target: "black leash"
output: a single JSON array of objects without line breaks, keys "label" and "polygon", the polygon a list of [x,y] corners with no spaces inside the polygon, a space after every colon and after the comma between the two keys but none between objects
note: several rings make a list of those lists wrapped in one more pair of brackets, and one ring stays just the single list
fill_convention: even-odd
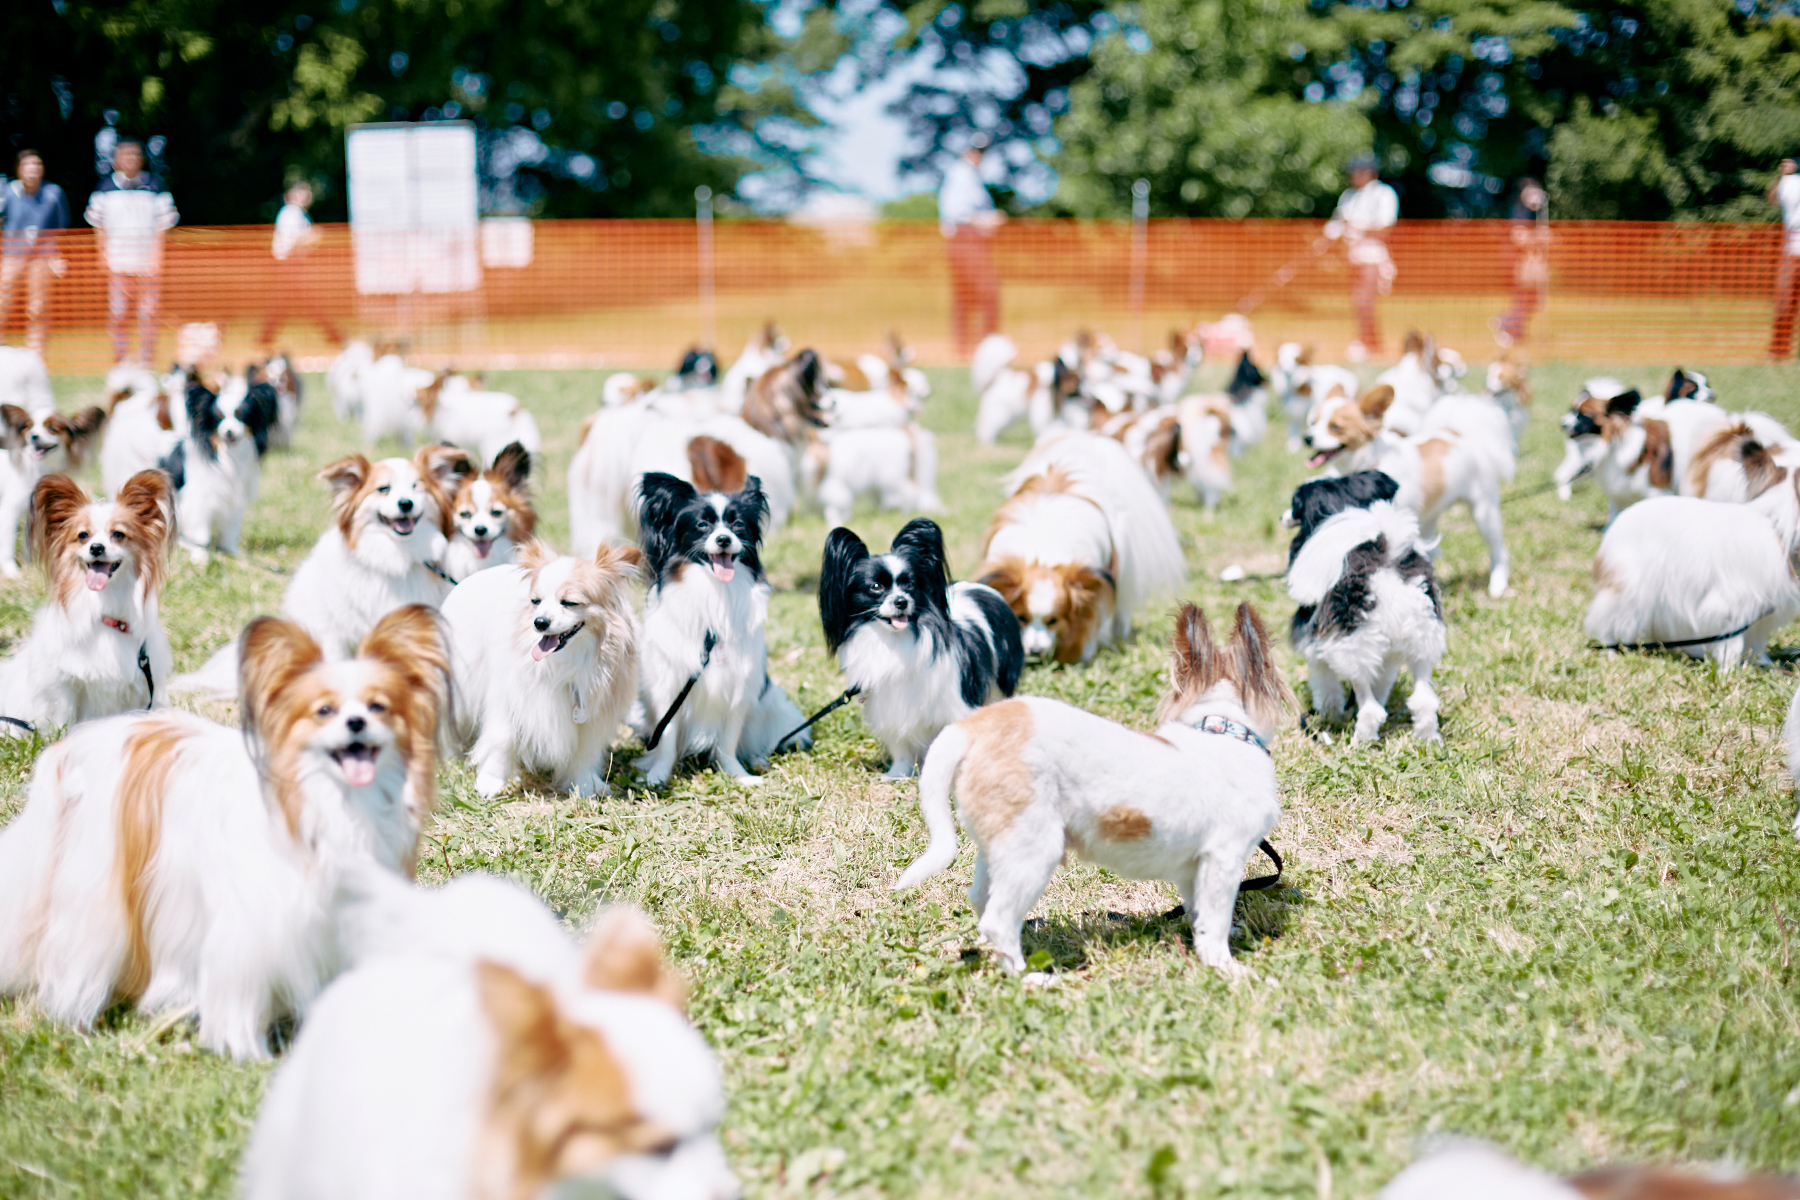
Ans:
[{"label": "black leash", "polygon": [[788,741],[808,729],[818,721],[859,695],[862,689],[859,685],[853,685],[837,698],[816,712],[801,725],[779,739],[771,752],[777,751]]},{"label": "black leash", "polygon": [[646,752],[656,749],[669,723],[676,715],[709,663],[711,654],[717,642],[716,635],[709,629],[705,634],[700,666],[689,678],[656,725],[652,734],[643,744]]},{"label": "black leash", "polygon": [[422,564],[426,569],[454,587],[460,582],[452,578],[443,570],[441,566],[435,563],[428,561]]},{"label": "black leash", "polygon": [[37,731],[33,725],[21,719],[0,715],[0,721],[11,725],[23,730],[28,734],[35,735]]},{"label": "black leash", "polygon": [[[1238,895],[1250,891],[1265,890],[1277,886],[1280,882],[1283,869],[1283,861],[1278,853],[1266,839],[1259,842],[1259,847],[1274,863],[1276,872],[1272,875],[1255,877],[1241,882],[1238,887]],[[1171,919],[1186,916],[1185,905],[1179,905],[1163,914],[1163,919]]]},{"label": "black leash", "polygon": [[146,707],[148,711],[154,707],[155,694],[154,683],[150,662],[147,655],[147,642],[140,644],[137,659],[137,665],[145,680],[149,696],[149,701]]},{"label": "black leash", "polygon": [[1596,642],[1589,642],[1589,650],[1634,651],[1652,651],[1677,649],[1726,641],[1744,634],[1764,617],[1760,616],[1751,622],[1733,631],[1719,635],[1673,641],[1659,642],[1607,644]]}]

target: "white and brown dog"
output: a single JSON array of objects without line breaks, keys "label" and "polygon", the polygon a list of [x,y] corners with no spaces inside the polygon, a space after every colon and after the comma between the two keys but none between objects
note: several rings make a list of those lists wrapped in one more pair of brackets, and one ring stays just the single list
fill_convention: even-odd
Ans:
[{"label": "white and brown dog", "polygon": [[983,562],[975,577],[1000,593],[1021,621],[1025,653],[1068,663],[1089,661],[1100,648],[1122,644],[1129,636],[1133,617],[1153,596],[1177,590],[1187,575],[1179,540],[1156,487],[1119,442],[1096,433],[1062,434],[1038,446],[1003,482],[1012,494],[994,516],[983,542]]},{"label": "white and brown dog", "polygon": [[50,409],[31,411],[13,404],[0,405],[0,467],[0,577],[17,578],[21,572],[17,557],[17,538],[38,481],[52,474],[79,472],[93,441],[106,422],[106,411],[93,406],[68,416]]},{"label": "white and brown dog", "polygon": [[1333,398],[1318,404],[1305,442],[1314,451],[1308,465],[1346,475],[1374,469],[1394,477],[1400,489],[1393,503],[1416,514],[1423,541],[1435,547],[1439,518],[1455,504],[1466,504],[1491,556],[1488,594],[1499,598],[1509,586],[1510,564],[1500,507],[1501,486],[1515,476],[1511,425],[1503,409],[1483,396],[1449,396],[1439,400],[1421,422],[1421,432],[1405,437],[1383,426],[1383,416],[1394,400],[1393,387],[1381,383],[1358,399]]},{"label": "white and brown dog", "polygon": [[453,528],[442,566],[452,580],[461,581],[482,570],[511,563],[516,547],[533,539],[537,518],[530,494],[531,453],[517,442],[503,448],[484,472],[462,476],[451,502]]},{"label": "white and brown dog", "polygon": [[946,727],[924,757],[919,806],[930,835],[929,847],[899,876],[895,890],[913,887],[950,866],[959,848],[950,795],[978,850],[970,896],[981,934],[1010,972],[1024,970],[1021,923],[1069,852],[1127,878],[1167,880],[1180,890],[1198,956],[1205,965],[1233,973],[1244,969],[1230,955],[1229,933],[1245,862],[1276,825],[1280,814],[1275,769],[1269,749],[1277,722],[1293,702],[1260,619],[1247,603],[1238,607],[1230,643],[1218,648],[1201,611],[1189,603],[1176,617],[1168,690],[1159,708],[1156,733],[1141,733],[1056,700],[1034,697],[1000,701]]}]

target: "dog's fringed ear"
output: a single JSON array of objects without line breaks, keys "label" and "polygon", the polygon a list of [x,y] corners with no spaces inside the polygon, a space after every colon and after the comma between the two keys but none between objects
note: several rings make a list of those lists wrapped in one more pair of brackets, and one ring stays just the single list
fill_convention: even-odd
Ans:
[{"label": "dog's fringed ear", "polygon": [[295,622],[275,617],[258,617],[246,626],[239,638],[239,694],[242,726],[264,750],[271,742],[271,731],[267,726],[278,698],[304,673],[324,661],[323,653],[310,635]]},{"label": "dog's fringed ear", "polygon": [[529,490],[532,461],[530,454],[520,442],[514,441],[505,446],[495,457],[491,470],[509,488],[523,494]]},{"label": "dog's fringed ear", "polygon": [[141,594],[147,596],[160,594],[166,564],[165,557],[175,543],[177,530],[172,481],[161,469],[150,469],[133,474],[119,489],[114,502],[129,515],[139,540],[137,569]]},{"label": "dog's fringed ear", "polygon": [[474,464],[466,452],[454,446],[435,444],[420,447],[414,457],[414,463],[420,473],[436,481],[442,488],[453,489],[459,485],[462,479],[475,472]]},{"label": "dog's fringed ear", "polygon": [[603,910],[596,919],[583,950],[583,983],[591,989],[642,995],[660,1001],[681,1012],[685,1012],[686,986],[679,974],[667,965],[658,933],[646,914],[634,907],[620,906]]},{"label": "dog's fringed ear", "polygon": [[648,472],[640,478],[635,497],[638,510],[639,542],[645,555],[647,572],[653,582],[659,578],[665,565],[681,553],[681,548],[674,544],[674,527],[681,510],[699,496],[693,485],[675,476],[660,472]]},{"label": "dog's fringed ear", "polygon": [[1226,662],[1212,640],[1210,627],[1203,612],[1197,605],[1187,603],[1176,613],[1171,643],[1169,691],[1158,711],[1158,723],[1179,715],[1226,674]]},{"label": "dog's fringed ear", "polygon": [[940,610],[948,607],[947,591],[951,578],[941,527],[928,518],[915,518],[897,533],[890,546],[892,552],[903,556],[914,566],[920,585],[927,589],[930,602]]},{"label": "dog's fringed ear", "polygon": [[568,1061],[567,1024],[561,1017],[551,989],[531,981],[509,967],[482,958],[475,966],[482,1008],[496,1040],[495,1061],[500,1067],[493,1086],[516,1089],[526,1082],[562,1069]]},{"label": "dog's fringed ear", "polygon": [[1266,728],[1272,728],[1284,713],[1292,711],[1295,705],[1295,697],[1284,679],[1274,658],[1269,637],[1260,616],[1248,602],[1242,602],[1236,610],[1233,636],[1229,651],[1229,675],[1236,681],[1244,708],[1256,722]]},{"label": "dog's fringed ear", "polygon": [[644,553],[635,545],[624,543],[615,546],[602,542],[597,549],[595,561],[603,570],[616,573],[624,580],[641,579],[645,561]]},{"label": "dog's fringed ear", "polygon": [[557,557],[555,550],[547,543],[538,539],[533,539],[515,547],[513,564],[527,571],[535,571]]},{"label": "dog's fringed ear", "polygon": [[54,473],[40,478],[33,489],[27,516],[27,537],[34,559],[48,571],[53,567],[57,542],[68,522],[74,519],[90,501],[89,494],[66,474]]},{"label": "dog's fringed ear", "polygon": [[1395,391],[1391,384],[1380,384],[1362,395],[1357,402],[1358,409],[1369,418],[1380,419],[1395,400]]},{"label": "dog's fringed ear", "polygon": [[759,476],[747,475],[742,486],[732,497],[732,506],[753,517],[758,544],[767,528],[770,514],[770,505]]},{"label": "dog's fringed ear", "polygon": [[446,742],[453,722],[454,688],[448,641],[438,610],[415,603],[391,611],[379,621],[358,647],[358,657],[379,662],[393,670],[406,685],[405,694],[390,700],[405,724],[403,752],[407,758],[409,802],[422,822],[435,807],[436,766],[440,742]]},{"label": "dog's fringed ear", "polygon": [[62,419],[70,442],[71,455],[78,461],[88,442],[101,432],[107,419],[107,410],[97,406],[90,406]]},{"label": "dog's fringed ear", "polygon": [[735,493],[743,487],[748,475],[747,462],[733,447],[721,440],[705,435],[699,435],[688,440],[686,452],[696,491],[703,493],[717,492],[727,494]]},{"label": "dog's fringed ear", "polygon": [[869,557],[867,546],[857,534],[845,527],[837,527],[829,534],[823,551],[818,593],[821,624],[829,653],[835,654],[847,636],[851,615],[848,594],[856,567]]},{"label": "dog's fringed ear", "polygon": [[1023,585],[1022,563],[1017,558],[1009,557],[983,564],[976,580],[997,592],[1016,614],[1022,599]]},{"label": "dog's fringed ear", "polygon": [[20,406],[8,403],[0,405],[0,445],[15,446],[34,422],[28,411]]},{"label": "dog's fringed ear", "polygon": [[328,464],[318,472],[317,478],[325,483],[339,496],[355,491],[368,479],[371,469],[371,463],[361,454],[354,454]]},{"label": "dog's fringed ear", "polygon": [[1641,396],[1638,390],[1634,388],[1621,393],[1605,401],[1607,415],[1628,416],[1634,412],[1641,402]]}]

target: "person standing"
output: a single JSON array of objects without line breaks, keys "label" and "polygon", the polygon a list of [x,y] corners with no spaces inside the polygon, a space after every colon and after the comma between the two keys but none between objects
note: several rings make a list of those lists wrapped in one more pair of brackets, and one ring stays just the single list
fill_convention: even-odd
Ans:
[{"label": "person standing", "polygon": [[1380,342],[1375,310],[1377,296],[1389,293],[1396,272],[1386,244],[1398,217],[1398,196],[1392,187],[1379,181],[1377,160],[1371,153],[1353,157],[1348,166],[1352,186],[1342,194],[1332,218],[1325,226],[1324,235],[1332,241],[1343,240],[1352,273],[1351,299],[1357,322],[1358,336],[1346,349],[1346,357],[1354,363],[1380,353]]},{"label": "person standing", "polygon": [[[154,366],[164,233],[178,222],[178,211],[159,177],[144,171],[144,151],[139,141],[119,140],[112,154],[112,170],[90,196],[84,219],[97,230],[108,277],[108,328],[115,362]],[[138,358],[130,358],[130,318],[136,308]]]},{"label": "person standing", "polygon": [[[966,359],[976,343],[999,328],[1000,283],[993,259],[991,239],[994,232],[1006,219],[996,208],[978,172],[988,141],[985,135],[976,134],[963,154],[947,168],[938,195],[940,230],[947,242],[952,288],[952,333],[957,355]],[[976,328],[970,336],[971,317]]]},{"label": "person standing", "polygon": [[322,238],[308,216],[313,197],[311,185],[303,180],[292,183],[284,194],[284,202],[275,223],[271,252],[277,264],[269,309],[258,343],[266,350],[271,347],[276,333],[291,312],[297,309],[319,326],[334,345],[342,345],[342,334],[324,311],[318,274],[320,263],[315,252]]},{"label": "person standing", "polygon": [[1540,305],[1549,275],[1549,232],[1547,216],[1547,193],[1537,179],[1526,177],[1520,180],[1510,215],[1509,237],[1512,256],[1513,300],[1510,312],[1489,322],[1496,340],[1503,348],[1525,340],[1530,318]]},{"label": "person standing", "polygon": [[26,292],[25,317],[27,347],[42,356],[47,339],[47,312],[51,276],[62,278],[67,268],[57,246],[58,232],[68,227],[70,216],[66,198],[60,186],[46,181],[43,159],[35,150],[21,150],[15,158],[14,178],[0,194],[0,202],[4,207],[3,230],[0,234],[0,328],[11,314],[14,292],[22,277]]},{"label": "person standing", "polygon": [[1800,306],[1800,176],[1795,158],[1786,158],[1779,163],[1777,175],[1766,192],[1766,201],[1780,210],[1784,229],[1780,257],[1777,270],[1773,326],[1767,356],[1769,362],[1781,361],[1791,355],[1796,311]]}]

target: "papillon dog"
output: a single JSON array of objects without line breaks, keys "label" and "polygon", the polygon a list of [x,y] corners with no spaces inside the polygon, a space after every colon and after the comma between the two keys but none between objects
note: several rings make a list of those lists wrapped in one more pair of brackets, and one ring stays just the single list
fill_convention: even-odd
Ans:
[{"label": "papillon dog", "polygon": [[421,393],[438,385],[441,378],[431,370],[407,365],[398,353],[386,353],[358,369],[356,388],[360,398],[363,439],[365,446],[372,448],[383,437],[396,437],[409,446],[424,433],[427,421],[420,399]]},{"label": "papillon dog", "polygon": [[1490,363],[1485,378],[1486,395],[1506,413],[1513,432],[1513,447],[1516,456],[1524,430],[1529,421],[1532,396],[1528,378],[1529,361],[1523,353],[1514,348],[1506,351],[1503,357]]},{"label": "papillon dog", "polygon": [[1393,477],[1400,486],[1393,503],[1416,514],[1422,540],[1436,547],[1438,521],[1454,504],[1466,505],[1489,550],[1490,562],[1488,593],[1495,598],[1504,595],[1510,581],[1510,555],[1505,540],[1500,500],[1502,486],[1515,476],[1511,423],[1502,408],[1483,396],[1444,395],[1415,423],[1419,432],[1405,437],[1384,425],[1384,415],[1394,402],[1394,390],[1390,384],[1378,384],[1358,399],[1333,398],[1316,406],[1305,443],[1314,451],[1308,466],[1329,467],[1339,475],[1377,469]]},{"label": "papillon dog", "polygon": [[1355,398],[1362,389],[1358,376],[1346,367],[1314,363],[1315,349],[1311,346],[1302,347],[1294,343],[1284,343],[1279,349],[1274,374],[1276,385],[1281,394],[1289,431],[1287,446],[1289,453],[1301,451],[1305,434],[1318,404],[1334,398]]},{"label": "papillon dog", "polygon": [[[638,760],[637,769],[649,785],[666,783],[680,757],[709,751],[720,772],[745,784],[762,782],[745,767],[760,767],[776,748],[777,741],[802,723],[802,715],[768,673],[765,628],[769,592],[758,554],[768,507],[757,476],[749,476],[739,492],[701,494],[684,479],[653,472],[640,483],[640,538],[649,585],[640,666],[644,726],[638,731],[650,741],[658,725],[666,725],[659,743]],[[811,746],[809,731],[793,741],[798,749]]]},{"label": "papillon dog", "polygon": [[1180,543],[1165,506],[1152,483],[1120,443],[1095,433],[1070,433],[1039,444],[1020,467],[1002,481],[1012,494],[994,516],[983,542],[983,561],[976,578],[1000,592],[1023,626],[1023,646],[1027,655],[1049,655],[1064,663],[1089,661],[1101,647],[1124,644],[1137,610],[1156,595],[1178,589],[1187,574]]},{"label": "papillon dog", "polygon": [[1441,594],[1428,554],[1434,545],[1420,540],[1416,515],[1393,502],[1401,486],[1385,472],[1363,471],[1340,478],[1320,478],[1301,485],[1281,523],[1298,530],[1290,545],[1286,587],[1298,606],[1290,628],[1293,644],[1307,661],[1313,710],[1326,720],[1337,720],[1344,712],[1343,684],[1350,683],[1357,708],[1353,742],[1379,740],[1391,690],[1402,668],[1409,672],[1414,683],[1408,702],[1414,736],[1423,741],[1440,741],[1437,698],[1431,677],[1447,646]]},{"label": "papillon dog", "polygon": [[439,375],[435,386],[421,389],[418,399],[429,430],[439,442],[463,447],[483,462],[490,462],[509,444],[519,444],[528,452],[537,453],[541,447],[541,436],[534,418],[514,395],[485,389],[461,374]]},{"label": "papillon dog", "polygon": [[217,393],[196,380],[190,382],[185,393],[186,435],[159,465],[174,479],[179,540],[194,563],[205,564],[212,549],[234,556],[240,551],[242,523],[260,488],[260,462],[279,417],[279,400],[275,388],[252,371],[229,378]]},{"label": "papillon dog", "polygon": [[460,691],[456,734],[476,768],[476,790],[484,798],[499,794],[520,770],[543,773],[557,789],[593,796],[609,793],[606,776],[615,735],[637,696],[640,625],[631,593],[642,557],[636,547],[603,547],[592,561],[558,556],[542,542],[531,541],[518,549],[515,564],[473,574],[455,587],[443,605]]},{"label": "papillon dog", "polygon": [[537,520],[530,493],[531,454],[524,446],[514,442],[502,449],[485,472],[463,475],[451,501],[453,530],[442,565],[451,579],[461,582],[481,570],[513,562],[515,548],[533,537]]},{"label": "papillon dog", "polygon": [[1266,434],[1268,426],[1266,376],[1252,358],[1249,349],[1241,352],[1226,394],[1230,402],[1231,455],[1241,455],[1244,450],[1260,443]]},{"label": "papillon dog", "polygon": [[55,402],[48,371],[42,356],[36,351],[25,347],[0,346],[0,404],[11,404],[34,414],[54,411]]},{"label": "papillon dog", "polygon": [[1122,443],[1167,500],[1175,481],[1183,478],[1192,486],[1207,515],[1212,516],[1223,494],[1233,487],[1233,474],[1230,462],[1234,411],[1227,396],[1190,396],[1170,405],[1157,407],[1141,413],[1129,411],[1108,419],[1099,431]]},{"label": "papillon dog", "polygon": [[1688,371],[1678,365],[1673,372],[1664,394],[1666,401],[1691,400],[1703,403],[1716,402],[1716,392],[1710,386],[1706,376],[1698,372]]},{"label": "papillon dog", "polygon": [[749,387],[743,403],[742,417],[753,429],[793,448],[803,447],[813,434],[829,422],[823,402],[829,385],[825,372],[823,360],[813,349],[803,349],[791,358],[767,371]]},{"label": "papillon dog", "polygon": [[748,339],[743,351],[726,373],[720,385],[719,411],[733,415],[741,415],[749,390],[765,373],[787,360],[791,344],[784,332],[774,322],[767,322]]},{"label": "papillon dog", "polygon": [[1015,365],[1019,352],[1015,344],[1003,334],[990,334],[977,346],[971,365],[971,376],[979,401],[976,423],[976,438],[981,445],[993,445],[1005,430],[1022,419],[1028,422],[1034,437],[1039,436],[1061,418],[1064,407],[1076,403],[1082,392],[1082,378],[1078,363],[1062,354],[1029,370]]},{"label": "papillon dog", "polygon": [[237,1058],[266,1057],[270,1024],[285,1015],[299,1016],[338,967],[337,890],[345,869],[365,863],[410,874],[420,825],[432,808],[438,719],[448,702],[449,665],[435,612],[415,605],[392,613],[371,632],[353,661],[331,663],[298,625],[272,617],[253,620],[240,639],[242,731],[178,710],[120,716],[81,725],[38,758],[23,811],[0,836],[0,992],[32,991],[52,1019],[85,1029],[119,996],[148,1014],[193,1006],[202,1045]]},{"label": "papillon dog", "polygon": [[106,413],[94,406],[68,416],[50,409],[33,412],[9,403],[0,408],[0,493],[0,577],[17,578],[21,573],[17,557],[18,537],[22,520],[26,517],[37,483],[48,475],[80,471],[94,439],[105,425]]},{"label": "papillon dog", "polygon": [[988,703],[1011,696],[1017,687],[1024,657],[1018,620],[997,591],[977,582],[951,583],[941,530],[934,522],[921,518],[908,523],[894,538],[887,553],[872,556],[863,540],[848,528],[835,528],[826,541],[818,589],[820,615],[827,649],[837,656],[847,683],[859,691],[865,722],[890,753],[889,778],[908,778],[941,728]]},{"label": "papillon dog", "polygon": [[24,641],[0,667],[0,733],[22,734],[28,727],[47,732],[52,728],[165,703],[172,664],[171,650],[158,613],[166,556],[174,536],[174,511],[168,480],[160,471],[146,471],[130,479],[111,502],[94,503],[79,485],[61,473],[43,477],[34,490],[30,522],[35,558],[47,570],[51,592]]},{"label": "papillon dog", "polygon": [[656,930],[637,909],[603,911],[580,947],[545,906],[516,884],[482,876],[463,876],[434,892],[387,886],[413,895],[378,900],[396,945],[358,961],[319,997],[266,1092],[240,1175],[245,1200],[392,1200],[396,1197],[531,1197],[601,1195],[628,1200],[731,1200],[740,1193],[714,1133],[725,1109],[719,1064],[704,1040],[685,1018],[682,980],[667,966]]},{"label": "papillon dog", "polygon": [[177,392],[172,394],[165,381],[143,367],[115,367],[107,376],[106,389],[109,408],[100,455],[102,485],[107,495],[116,495],[127,480],[140,471],[154,469],[173,452],[186,435],[185,392],[186,372],[179,375]]},{"label": "papillon dog", "polygon": [[376,361],[377,355],[369,342],[354,339],[344,347],[327,370],[326,383],[332,397],[333,412],[340,421],[360,420],[363,408],[363,377],[369,367]]},{"label": "papillon dog", "polygon": [[1466,364],[1456,351],[1438,346],[1434,338],[1414,330],[1405,335],[1402,357],[1396,365],[1377,376],[1375,385],[1392,387],[1394,398],[1383,415],[1383,427],[1403,437],[1419,432],[1423,427],[1426,413],[1440,398],[1458,389],[1458,380],[1466,371]]},{"label": "papillon dog", "polygon": [[1216,647],[1202,611],[1189,603],[1176,615],[1169,680],[1154,735],[1139,732],[1059,701],[1032,696],[993,704],[947,727],[927,751],[919,784],[919,806],[930,836],[929,846],[896,881],[896,890],[915,886],[950,866],[958,851],[957,822],[950,799],[978,847],[970,898],[981,935],[1010,972],[1025,969],[1020,925],[1068,853],[1128,878],[1168,880],[1180,891],[1200,962],[1228,973],[1240,971],[1228,947],[1232,915],[1246,861],[1273,829],[1280,815],[1275,768],[1269,748],[1277,723],[1292,703],[1260,619],[1247,603],[1238,606],[1230,644]]},{"label": "papillon dog", "polygon": [[277,399],[277,416],[268,433],[268,445],[278,449],[289,449],[299,424],[303,399],[303,384],[290,356],[284,352],[268,358],[257,370],[261,381],[273,388]]},{"label": "papillon dog", "polygon": [[1800,546],[1800,464],[1770,466],[1771,483],[1746,503],[1728,503],[1691,497],[1652,497],[1621,512],[1604,533],[1593,567],[1595,593],[1585,618],[1587,633],[1606,648],[1676,649],[1691,657],[1713,659],[1721,669],[1733,668],[1746,658],[1762,666],[1770,662],[1765,648],[1770,637],[1800,614],[1800,590],[1789,562]]},{"label": "papillon dog", "polygon": [[1553,473],[1559,498],[1570,500],[1575,479],[1593,472],[1607,500],[1609,525],[1625,507],[1648,495],[1671,494],[1676,488],[1676,472],[1668,424],[1648,414],[1661,411],[1661,402],[1646,406],[1640,392],[1611,377],[1596,377],[1585,382],[1571,410],[1560,421],[1565,437],[1564,458]]},{"label": "papillon dog", "polygon": [[933,433],[913,421],[900,426],[821,430],[800,456],[801,490],[816,497],[829,524],[837,525],[849,520],[858,497],[872,492],[881,508],[903,511],[938,512],[944,507],[937,491],[937,446]]},{"label": "papillon dog", "polygon": [[704,492],[736,492],[749,474],[759,478],[769,510],[767,533],[784,528],[796,502],[794,453],[787,444],[759,432],[739,417],[722,413],[698,414],[655,394],[615,407],[600,409],[582,424],[579,446],[570,464],[567,476],[572,553],[591,556],[601,544],[636,537],[639,525],[636,503],[639,483],[649,473],[660,472],[682,479]]}]

